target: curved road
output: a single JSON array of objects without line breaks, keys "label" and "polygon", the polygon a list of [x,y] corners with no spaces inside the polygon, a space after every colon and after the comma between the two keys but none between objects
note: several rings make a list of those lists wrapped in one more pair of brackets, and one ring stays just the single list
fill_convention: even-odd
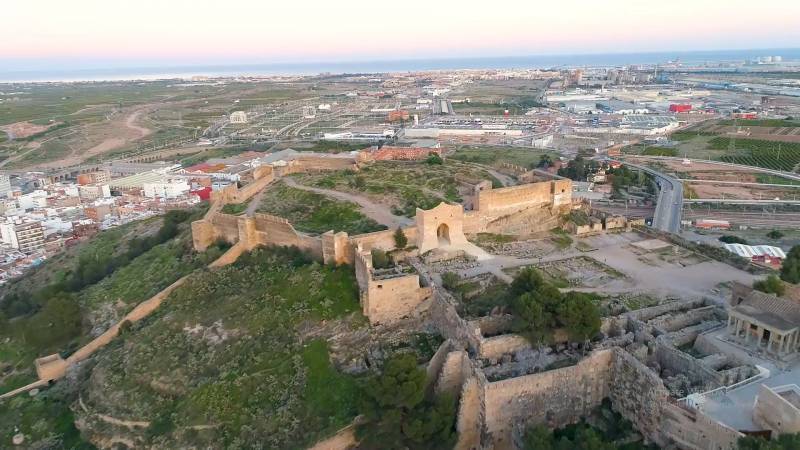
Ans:
[{"label": "curved road", "polygon": [[630,163],[625,161],[616,160],[612,160],[623,164],[646,172],[654,176],[660,189],[657,200],[657,203],[653,219],[652,227],[664,231],[675,233],[679,233],[681,219],[683,199],[683,185],[678,179],[657,171],[648,167]]}]

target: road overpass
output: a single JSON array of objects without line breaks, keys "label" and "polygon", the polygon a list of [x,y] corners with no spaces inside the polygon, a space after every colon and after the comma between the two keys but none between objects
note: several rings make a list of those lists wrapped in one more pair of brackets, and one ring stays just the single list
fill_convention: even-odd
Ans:
[{"label": "road overpass", "polygon": [[683,200],[683,186],[680,180],[645,166],[634,164],[620,160],[612,160],[636,169],[641,170],[653,176],[659,188],[659,193],[657,197],[657,202],[653,218],[652,227],[664,231],[675,233],[679,232],[680,228]]}]

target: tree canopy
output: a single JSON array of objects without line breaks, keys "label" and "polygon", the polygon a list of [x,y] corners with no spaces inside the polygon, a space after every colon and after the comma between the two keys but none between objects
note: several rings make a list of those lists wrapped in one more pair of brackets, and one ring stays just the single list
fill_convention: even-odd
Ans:
[{"label": "tree canopy", "polygon": [[781,279],[787,282],[796,284],[800,283],[800,245],[796,245],[788,252],[787,256],[782,265],[781,272]]},{"label": "tree canopy", "polygon": [[426,371],[417,366],[416,358],[410,354],[398,354],[391,357],[386,363],[381,374],[369,378],[365,383],[364,396],[359,409],[365,420],[357,427],[357,435],[360,440],[358,449],[436,449],[452,447],[456,437],[454,425],[456,412],[456,402],[451,396],[441,395],[435,398],[426,398],[425,392],[426,382]]},{"label": "tree canopy", "polygon": [[599,333],[601,323],[600,314],[591,294],[576,292],[561,293],[557,287],[546,281],[536,269],[529,267],[521,270],[513,280],[509,289],[510,301],[515,317],[514,328],[535,343],[548,342],[555,327],[564,327],[572,341],[584,341]]},{"label": "tree canopy", "polygon": [[783,283],[779,277],[771,273],[768,277],[763,280],[758,280],[753,283],[753,288],[760,291],[767,293],[773,293],[779,296],[784,295],[785,291],[785,287]]}]

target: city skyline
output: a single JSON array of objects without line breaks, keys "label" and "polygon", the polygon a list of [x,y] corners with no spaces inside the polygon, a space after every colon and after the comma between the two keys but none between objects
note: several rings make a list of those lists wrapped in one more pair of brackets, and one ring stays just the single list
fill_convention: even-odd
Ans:
[{"label": "city skyline", "polygon": [[688,51],[800,47],[800,31],[792,21],[800,15],[800,4],[787,1],[763,1],[755,11],[744,1],[694,3],[682,0],[667,4],[645,5],[629,0],[613,0],[598,8],[586,8],[584,1],[570,0],[552,6],[515,1],[477,11],[450,0],[433,4],[416,1],[405,3],[402,8],[376,6],[363,0],[351,0],[341,4],[260,3],[244,1],[226,9],[212,2],[159,2],[148,0],[132,5],[109,7],[106,3],[95,0],[65,2],[39,1],[6,5],[4,26],[0,31],[0,59],[8,69],[24,69],[49,64],[69,68],[97,65],[171,65],[257,63],[295,63],[313,61],[486,57],[492,55],[507,56]]}]

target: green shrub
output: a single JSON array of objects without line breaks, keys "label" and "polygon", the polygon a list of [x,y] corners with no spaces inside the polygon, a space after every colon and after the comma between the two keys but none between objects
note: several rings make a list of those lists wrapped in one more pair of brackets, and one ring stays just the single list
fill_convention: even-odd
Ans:
[{"label": "green shrub", "polygon": [[394,233],[393,238],[394,238],[395,246],[400,249],[405,249],[408,243],[408,239],[402,229],[398,227]]},{"label": "green shrub", "polygon": [[771,273],[766,279],[754,281],[753,286],[754,289],[767,293],[773,293],[779,296],[784,295],[785,291],[785,287],[783,283],[779,277]]},{"label": "green shrub", "polygon": [[732,244],[736,243],[746,245],[748,245],[748,241],[742,238],[736,236],[730,235],[724,235],[719,238],[719,241],[724,242],[722,243]]}]

